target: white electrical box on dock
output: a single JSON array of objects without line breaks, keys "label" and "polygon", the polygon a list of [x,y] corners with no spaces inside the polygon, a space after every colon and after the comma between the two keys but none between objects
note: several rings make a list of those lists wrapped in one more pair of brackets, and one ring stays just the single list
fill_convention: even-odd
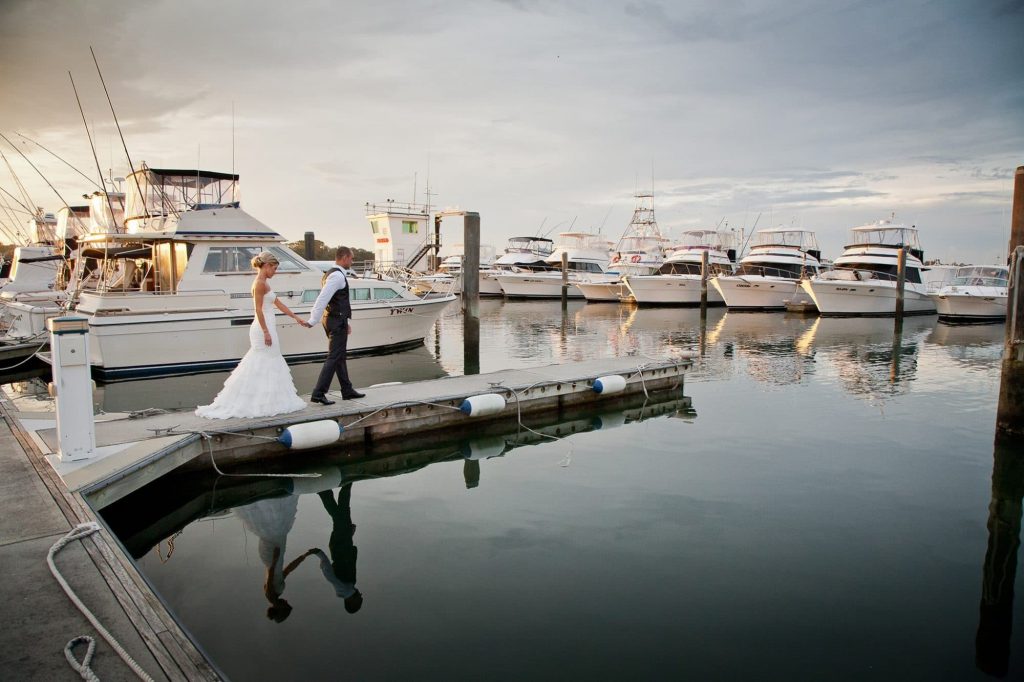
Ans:
[{"label": "white electrical box on dock", "polygon": [[96,448],[92,393],[92,383],[88,353],[88,320],[84,318],[69,317],[47,319],[46,326],[50,332],[53,363],[52,367],[53,377],[52,385],[56,403],[57,433],[59,446],[58,456],[62,462],[86,459],[94,456]]}]

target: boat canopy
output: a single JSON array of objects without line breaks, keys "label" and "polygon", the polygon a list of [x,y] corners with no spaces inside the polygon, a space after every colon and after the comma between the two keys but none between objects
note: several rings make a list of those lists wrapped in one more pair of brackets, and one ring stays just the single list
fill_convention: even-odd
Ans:
[{"label": "boat canopy", "polygon": [[1009,273],[1008,268],[1000,266],[966,266],[957,269],[952,285],[960,286],[989,286],[1004,287],[1008,286]]},{"label": "boat canopy", "polygon": [[102,234],[124,232],[125,203],[125,194],[120,192],[110,192],[96,191],[90,197],[90,211],[88,233],[93,234]]},{"label": "boat canopy", "polygon": [[809,230],[781,227],[761,230],[757,231],[754,247],[782,246],[796,248],[802,251],[819,251],[814,232]]},{"label": "boat canopy", "polygon": [[917,228],[882,220],[876,223],[852,228],[851,233],[852,243],[846,246],[878,246],[898,248],[905,246],[917,250],[921,249]]},{"label": "boat canopy", "polygon": [[212,171],[179,169],[156,169],[146,167],[127,176],[127,195],[126,220],[175,215],[195,209],[237,206],[240,199],[239,175]]},{"label": "boat canopy", "polygon": [[90,210],[90,206],[66,206],[58,211],[57,220],[56,231],[55,235],[57,239],[63,241],[69,238],[78,238],[88,232],[88,222]]}]

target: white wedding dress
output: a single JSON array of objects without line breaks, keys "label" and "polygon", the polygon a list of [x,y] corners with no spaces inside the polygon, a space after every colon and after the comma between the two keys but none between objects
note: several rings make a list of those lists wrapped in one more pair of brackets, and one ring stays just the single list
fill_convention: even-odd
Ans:
[{"label": "white wedding dress", "polygon": [[258,319],[254,319],[249,331],[250,349],[230,375],[211,405],[198,406],[195,412],[200,417],[216,419],[264,417],[297,411],[307,407],[306,401],[298,396],[289,368],[282,355],[276,327],[275,305],[276,293],[268,290],[263,299],[264,318],[272,340],[272,346],[265,346],[263,332]]}]

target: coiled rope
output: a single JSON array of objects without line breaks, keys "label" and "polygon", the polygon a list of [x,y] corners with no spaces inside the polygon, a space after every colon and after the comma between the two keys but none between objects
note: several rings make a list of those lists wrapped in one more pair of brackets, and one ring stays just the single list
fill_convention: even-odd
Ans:
[{"label": "coiled rope", "polygon": [[[51,572],[69,598],[122,659],[140,679],[149,682],[154,681],[116,640],[77,596],[57,568],[54,559],[55,555],[70,542],[82,539],[102,529],[97,522],[88,522],[77,526],[51,546],[47,556],[47,562]],[[74,638],[67,643],[64,649],[64,654],[70,665],[82,678],[91,682],[99,682],[99,679],[89,666],[95,650],[95,640],[91,637],[83,635]],[[87,649],[81,664],[76,660],[73,651],[74,646],[80,643],[87,643]]]}]

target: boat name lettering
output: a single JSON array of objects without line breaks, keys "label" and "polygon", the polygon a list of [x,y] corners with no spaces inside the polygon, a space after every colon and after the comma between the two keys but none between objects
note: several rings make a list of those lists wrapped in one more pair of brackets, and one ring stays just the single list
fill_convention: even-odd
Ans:
[{"label": "boat name lettering", "polygon": [[412,313],[414,309],[411,307],[395,307],[390,309],[390,315],[394,315]]}]

